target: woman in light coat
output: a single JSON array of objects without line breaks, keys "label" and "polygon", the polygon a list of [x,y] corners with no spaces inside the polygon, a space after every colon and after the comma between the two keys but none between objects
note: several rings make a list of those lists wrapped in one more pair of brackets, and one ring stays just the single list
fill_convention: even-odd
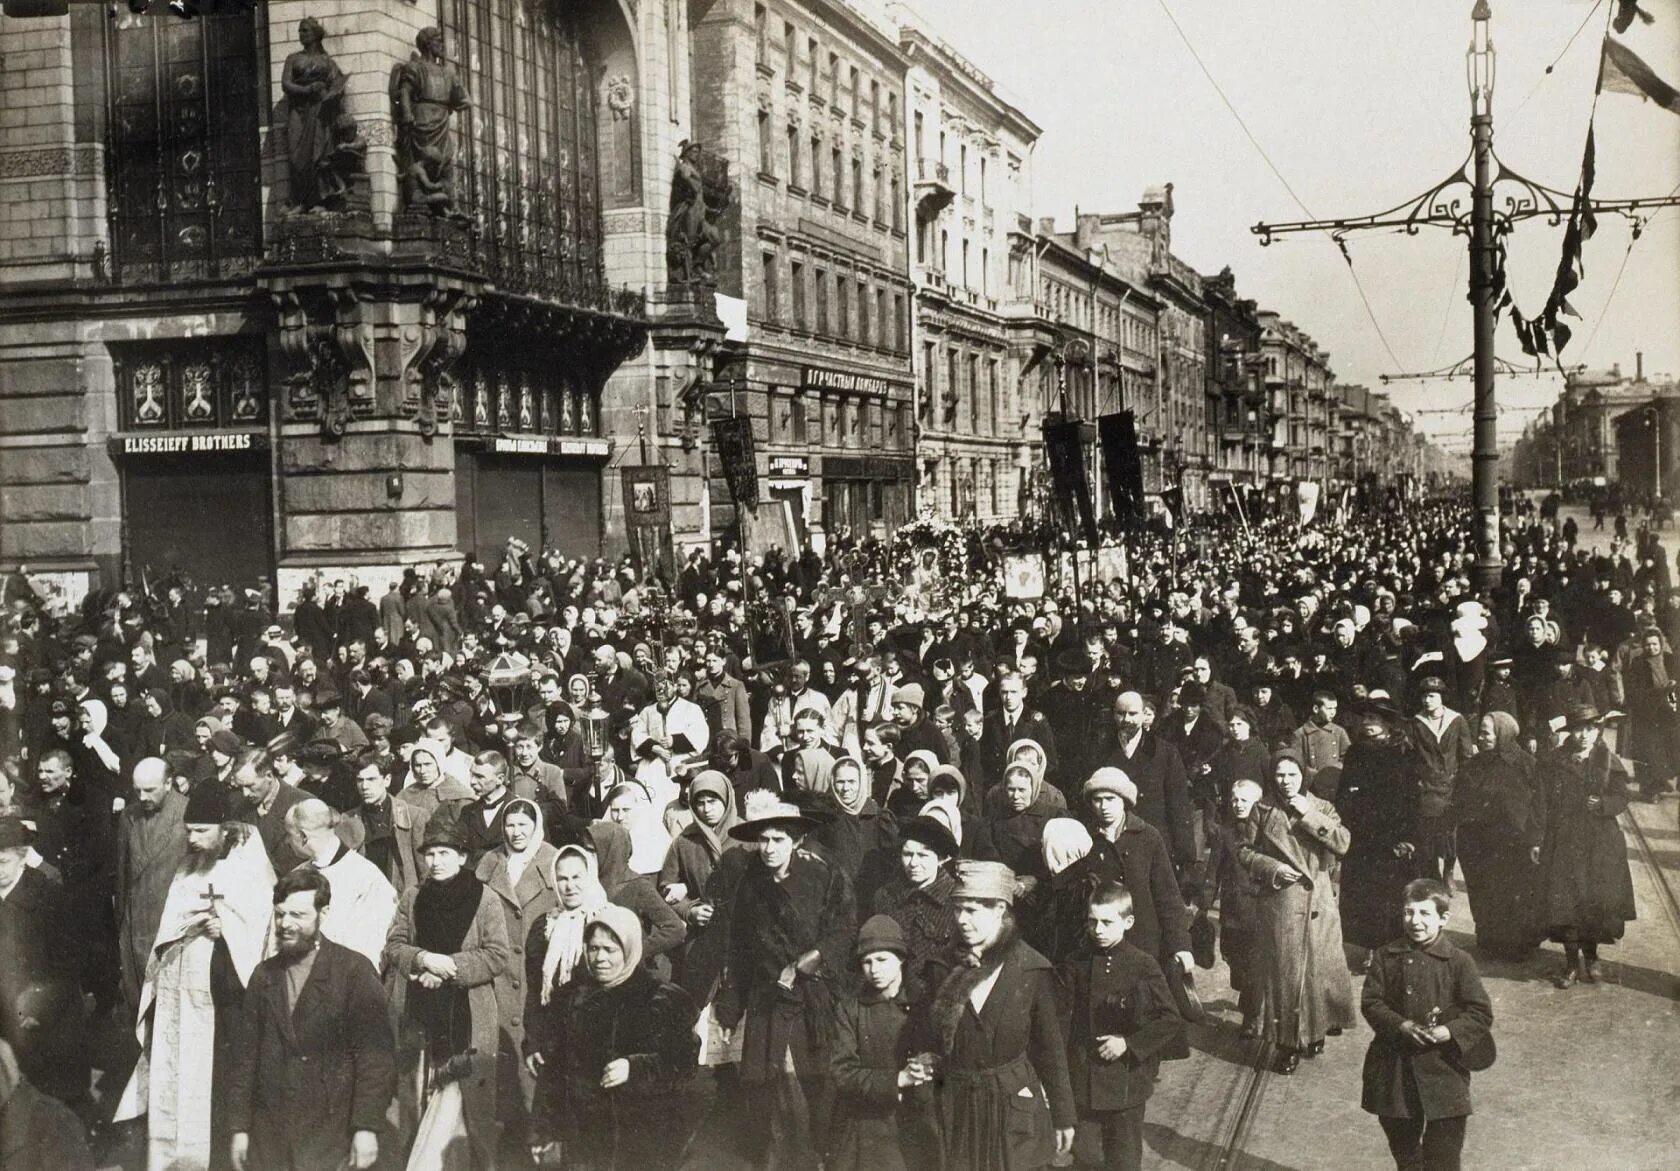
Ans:
[{"label": "woman in light coat", "polygon": [[1288,749],[1274,756],[1271,800],[1254,807],[1252,837],[1237,846],[1237,859],[1256,884],[1257,975],[1263,1000],[1260,1036],[1278,1047],[1278,1072],[1293,1073],[1303,1055],[1311,1057],[1322,1051],[1324,1038],[1353,1025],[1357,1015],[1352,983],[1342,949],[1341,921],[1330,873],[1337,859],[1347,852],[1351,837],[1331,804],[1304,791],[1304,767],[1298,754]]}]

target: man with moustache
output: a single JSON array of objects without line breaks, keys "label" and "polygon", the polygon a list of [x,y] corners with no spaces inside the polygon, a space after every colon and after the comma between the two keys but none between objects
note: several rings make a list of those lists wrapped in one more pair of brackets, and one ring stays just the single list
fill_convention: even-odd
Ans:
[{"label": "man with moustache", "polygon": [[332,904],[332,885],[324,873],[307,864],[281,877],[271,893],[276,954],[255,967],[245,999],[240,1046],[229,1069],[227,1107],[231,1131],[231,1161],[235,1170],[371,1168],[379,1158],[378,1132],[396,1088],[394,1038],[383,987],[367,958],[322,936],[322,920]]},{"label": "man with moustache", "polygon": [[133,771],[132,798],[118,817],[117,838],[116,914],[118,926],[122,985],[125,1001],[132,1010],[137,1006],[148,959],[174,875],[187,855],[187,836],[183,819],[188,799],[170,785],[167,762],[154,756],[139,760]]}]

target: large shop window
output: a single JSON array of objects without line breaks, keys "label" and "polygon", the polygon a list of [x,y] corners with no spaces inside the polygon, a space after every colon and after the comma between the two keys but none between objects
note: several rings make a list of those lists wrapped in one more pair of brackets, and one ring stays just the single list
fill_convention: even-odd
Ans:
[{"label": "large shop window", "polygon": [[511,0],[440,0],[441,23],[474,107],[460,157],[463,178],[458,181],[467,213],[478,221],[487,273],[504,292],[532,294],[573,304],[603,286],[596,108],[591,63],[586,60],[577,14],[572,5]]},{"label": "large shop window", "polygon": [[252,272],[261,258],[259,122],[266,75],[260,19],[248,11],[183,20],[165,11],[156,16],[136,15],[116,4],[108,21],[102,21],[108,124],[107,173],[110,231],[109,276],[120,284],[158,284],[227,279]]}]

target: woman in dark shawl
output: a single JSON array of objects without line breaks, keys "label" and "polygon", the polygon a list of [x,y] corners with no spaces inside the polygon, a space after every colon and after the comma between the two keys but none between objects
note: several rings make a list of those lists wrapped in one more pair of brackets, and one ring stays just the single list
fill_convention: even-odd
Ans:
[{"label": "woman in dark shawl", "polygon": [[1459,862],[1464,872],[1479,951],[1503,960],[1522,960],[1533,950],[1543,932],[1535,924],[1540,873],[1539,862],[1547,823],[1545,795],[1540,785],[1534,758],[1520,746],[1518,721],[1507,712],[1490,711],[1478,723],[1478,753],[1459,768],[1448,816],[1457,829]]},{"label": "woman in dark shawl", "polygon": [[816,806],[829,817],[820,821],[810,838],[825,851],[837,867],[852,880],[856,906],[871,907],[875,892],[896,874],[898,842],[895,817],[882,811],[873,799],[863,762],[856,757],[844,756],[834,761],[829,777],[830,789],[823,804]]}]

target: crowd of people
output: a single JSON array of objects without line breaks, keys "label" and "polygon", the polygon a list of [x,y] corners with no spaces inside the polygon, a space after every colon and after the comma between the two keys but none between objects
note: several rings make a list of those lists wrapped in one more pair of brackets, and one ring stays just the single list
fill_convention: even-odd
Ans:
[{"label": "crowd of people", "polygon": [[[947,531],[918,548],[873,543],[793,558],[691,553],[670,582],[509,542],[503,562],[408,569],[379,596],[357,582],[316,582],[278,625],[261,590],[94,594],[77,613],[51,612],[21,573],[7,579],[0,665],[0,1100],[7,1134],[41,1135],[21,1167],[91,1167],[86,1126],[103,1145],[141,1128],[149,1168],[579,1167],[998,1168],[1141,1165],[1144,1109],[1166,1061],[1188,1056],[1188,1026],[1237,1028],[1289,1075],[1364,1018],[1373,1030],[1363,1096],[1401,1166],[1457,1167],[1473,1072],[1490,1061],[1492,1010],[1471,957],[1442,931],[1456,872],[1468,890],[1477,956],[1567,987],[1590,981],[1636,912],[1618,813],[1667,789],[1680,757],[1675,642],[1680,619],[1661,549],[1645,529],[1593,550],[1553,518],[1510,518],[1504,589],[1474,591],[1468,510],[1444,499],[1373,512],[1336,529],[1249,518],[1195,520],[1174,539],[1143,529],[1126,536],[1126,578],[1008,597],[994,541]],[[1240,1021],[1212,1022],[1194,987],[1219,950],[1239,997]],[[122,1047],[88,1042],[113,1021],[134,1038]],[[1543,972],[1535,949],[1550,938],[1566,958]]]}]

